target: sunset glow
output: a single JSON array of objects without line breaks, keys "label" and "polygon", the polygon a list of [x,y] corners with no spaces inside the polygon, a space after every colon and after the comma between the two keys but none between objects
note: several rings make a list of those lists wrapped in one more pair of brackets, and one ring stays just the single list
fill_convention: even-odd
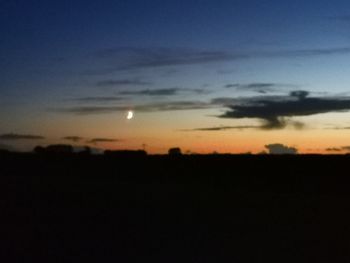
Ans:
[{"label": "sunset glow", "polygon": [[[7,15],[2,17],[0,28],[2,34],[0,72],[0,97],[1,105],[0,148],[30,151],[37,145],[61,144],[86,145],[101,149],[139,149],[146,143],[149,153],[166,153],[169,147],[179,146],[185,151],[195,153],[260,153],[266,150],[266,145],[277,143],[296,148],[301,153],[345,153],[349,151],[350,71],[349,63],[350,49],[347,34],[349,20],[344,18],[343,10],[350,8],[348,1],[338,1],[334,4],[324,1],[315,4],[304,2],[292,7],[284,1],[275,1],[267,7],[260,1],[247,2],[243,1],[205,1],[199,6],[193,1],[178,3],[173,1],[149,5],[141,1],[103,1],[96,7],[94,1],[63,1],[56,5],[42,2],[34,5],[22,0],[10,5],[3,1],[0,7]],[[96,9],[96,13],[90,18],[90,11]],[[20,17],[25,18],[25,24],[20,21]],[[143,10],[141,15],[134,10]]]}]

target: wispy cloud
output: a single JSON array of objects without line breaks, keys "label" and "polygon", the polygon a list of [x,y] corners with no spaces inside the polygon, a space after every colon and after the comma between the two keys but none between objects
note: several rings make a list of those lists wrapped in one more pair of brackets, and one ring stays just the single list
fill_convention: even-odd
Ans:
[{"label": "wispy cloud", "polygon": [[233,88],[237,90],[244,91],[254,91],[260,93],[266,93],[275,91],[275,87],[278,85],[274,83],[251,83],[249,84],[229,84],[225,85],[225,88]]},{"label": "wispy cloud", "polygon": [[[238,50],[234,51],[214,50],[202,50],[187,48],[170,48],[160,47],[146,48],[120,47],[98,51],[95,58],[102,60],[105,68],[100,70],[93,70],[94,73],[101,74],[109,73],[122,70],[134,70],[174,66],[180,66],[204,64],[231,61],[237,61],[255,58],[266,58],[270,59],[277,58],[285,58],[308,57],[318,56],[341,55],[350,54],[350,47],[317,48],[289,50],[278,50],[264,51],[260,50],[252,51]],[[123,81],[108,80],[99,84],[102,85],[129,85],[129,80]],[[137,81],[136,83],[130,85],[137,85]],[[142,82],[138,84],[146,84]]]},{"label": "wispy cloud", "polygon": [[114,102],[123,100],[124,98],[112,96],[103,96],[105,97],[98,96],[94,97],[93,96],[89,97],[85,97],[69,99],[72,101],[75,101],[83,103],[97,103],[102,102],[100,103],[109,102]]},{"label": "wispy cloud", "polygon": [[231,84],[227,84],[223,87],[230,89],[232,88],[238,91],[252,91],[263,94],[279,91],[282,88],[296,88],[297,86],[298,85],[287,84],[275,83],[257,82],[253,82],[255,83],[241,84],[237,83]]},{"label": "wispy cloud", "polygon": [[327,152],[350,152],[350,146],[343,146],[339,147],[331,147],[326,149]]},{"label": "wispy cloud", "polygon": [[103,87],[112,87],[129,86],[145,86],[153,84],[150,82],[144,81],[137,79],[110,79],[106,80],[100,81],[96,83],[96,86]]},{"label": "wispy cloud", "polygon": [[247,55],[241,54],[234,54],[224,51],[219,51],[199,50],[187,48],[166,48],[162,47],[146,48],[121,47],[105,50],[98,52],[98,58],[113,62],[113,69],[118,70],[129,70],[145,68],[163,67],[167,66],[188,65],[208,63],[231,60],[237,58],[242,58]]},{"label": "wispy cloud", "polygon": [[52,111],[62,113],[68,113],[80,115],[105,114],[123,111],[127,111],[131,109],[138,112],[149,112],[166,111],[189,110],[207,109],[209,108],[218,107],[210,103],[198,101],[172,101],[170,102],[158,102],[140,105],[136,105],[132,107],[130,106],[76,106],[63,108],[53,109],[49,109]]},{"label": "wispy cloud", "polygon": [[180,95],[180,93],[188,94],[189,93],[199,94],[203,94],[207,92],[206,90],[202,89],[194,89],[174,88],[166,88],[164,89],[148,89],[132,91],[123,91],[119,92],[119,94],[124,95],[132,95],[151,96],[173,96]]},{"label": "wispy cloud", "polygon": [[260,126],[247,125],[244,125],[240,126],[227,126],[209,127],[201,128],[187,129],[181,130],[179,131],[184,131],[188,132],[193,131],[217,131],[232,130],[236,130],[253,129],[258,129],[262,127]]},{"label": "wispy cloud", "polygon": [[117,142],[121,141],[117,139],[105,138],[93,138],[93,139],[87,141],[87,142],[92,144],[105,143]]},{"label": "wispy cloud", "polygon": [[342,127],[340,126],[334,126],[336,127],[327,128],[325,129],[338,130],[349,130],[350,128],[349,126]]},{"label": "wispy cloud", "polygon": [[177,88],[169,88],[165,89],[148,89],[136,91],[123,91],[119,92],[119,94],[124,95],[138,95],[157,96],[169,96],[178,95],[178,94],[181,89]]},{"label": "wispy cloud", "polygon": [[86,115],[103,114],[107,114],[121,111],[125,111],[129,109],[129,107],[125,106],[71,106],[73,107],[58,108],[54,108],[48,109],[53,112],[64,113],[68,113],[80,115]]},{"label": "wispy cloud", "polygon": [[0,135],[0,140],[40,140],[45,139],[45,137],[38,135],[19,134],[12,133],[7,133],[9,134],[4,134]]},{"label": "wispy cloud", "polygon": [[264,123],[262,127],[266,129],[278,129],[286,127],[289,120],[285,118],[300,116],[307,116],[324,113],[335,112],[342,112],[350,110],[350,97],[309,97],[309,91],[293,91],[287,96],[263,96],[239,98],[217,98],[212,101],[214,103],[221,103],[225,105],[230,109],[220,116],[222,118],[255,118],[263,120]]},{"label": "wispy cloud", "polygon": [[61,138],[64,140],[75,142],[79,142],[83,140],[84,138],[77,136],[68,136]]}]

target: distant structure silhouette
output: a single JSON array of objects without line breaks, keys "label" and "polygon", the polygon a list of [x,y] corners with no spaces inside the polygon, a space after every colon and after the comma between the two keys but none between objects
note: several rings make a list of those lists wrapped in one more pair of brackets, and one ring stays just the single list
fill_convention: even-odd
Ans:
[{"label": "distant structure silhouette", "polygon": [[105,156],[120,157],[134,157],[132,158],[139,157],[145,157],[147,156],[147,152],[144,150],[106,150],[104,153]]},{"label": "distant structure silhouette", "polygon": [[37,145],[34,149],[34,152],[40,154],[73,154],[74,152],[74,147],[70,145],[59,144],[55,145],[50,145],[46,147],[38,146]]},{"label": "distant structure silhouette", "polygon": [[168,150],[168,154],[172,156],[177,156],[182,155],[182,151],[181,150],[179,147],[174,147],[176,148],[171,148]]}]

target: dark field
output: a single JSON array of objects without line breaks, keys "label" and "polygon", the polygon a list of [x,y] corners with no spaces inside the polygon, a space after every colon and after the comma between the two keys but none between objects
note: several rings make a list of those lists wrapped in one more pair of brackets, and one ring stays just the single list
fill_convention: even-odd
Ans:
[{"label": "dark field", "polygon": [[350,262],[350,156],[165,156],[129,157],[66,155],[45,156],[25,154],[5,154],[0,156],[1,245],[1,262],[83,262],[87,260],[97,262],[304,262]]}]

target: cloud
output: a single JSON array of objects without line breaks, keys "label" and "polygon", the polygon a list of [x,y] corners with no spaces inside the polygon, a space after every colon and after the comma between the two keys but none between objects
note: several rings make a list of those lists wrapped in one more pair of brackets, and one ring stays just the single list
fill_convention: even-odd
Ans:
[{"label": "cloud", "polygon": [[328,148],[326,148],[326,151],[331,152],[341,152],[342,150],[342,148],[332,147]]},{"label": "cloud", "polygon": [[177,93],[182,89],[176,88],[170,88],[166,89],[148,89],[136,91],[123,91],[119,92],[119,94],[124,95],[138,95],[157,96],[171,96],[179,94]]},{"label": "cloud", "polygon": [[338,130],[349,130],[350,128],[350,127],[346,126],[347,127],[335,126],[337,127],[327,128],[325,129]]},{"label": "cloud", "polygon": [[96,83],[96,86],[101,87],[111,87],[128,86],[144,86],[153,84],[150,82],[143,81],[136,79],[110,79],[106,80],[100,81]]},{"label": "cloud", "polygon": [[253,91],[259,93],[264,94],[277,91],[278,88],[284,87],[293,88],[298,87],[295,85],[289,84],[271,83],[257,82],[255,83],[241,84],[235,83],[237,84],[228,84],[223,87],[228,88],[234,88],[235,90],[242,91]]},{"label": "cloud", "polygon": [[235,130],[252,129],[256,129],[260,128],[260,126],[244,125],[240,126],[222,126],[214,127],[200,128],[190,129],[180,130],[183,131],[216,131],[231,130]]},{"label": "cloud", "polygon": [[[255,58],[266,58],[270,59],[277,58],[284,58],[307,57],[320,56],[339,55],[350,54],[350,47],[321,48],[301,49],[295,50],[247,51],[242,50],[234,51],[212,50],[202,50],[187,48],[176,48],[154,47],[146,48],[124,47],[119,47],[115,48],[103,50],[96,53],[96,58],[102,60],[106,68],[99,70],[88,71],[89,73],[102,74],[111,73],[115,71],[128,70],[134,70],[174,66],[178,66],[195,65],[222,62],[245,60]],[[100,85],[120,85],[112,80],[100,83]],[[128,85],[127,82],[123,85]]]},{"label": "cloud", "polygon": [[331,152],[344,152],[342,151],[350,152],[350,146],[343,146],[341,147],[331,147],[326,149],[326,151]]},{"label": "cloud", "polygon": [[268,88],[273,87],[277,84],[273,83],[251,83],[249,84],[228,84],[224,87],[229,88],[246,88],[250,89],[261,88]]},{"label": "cloud", "polygon": [[105,114],[118,112],[123,111],[127,111],[131,109],[137,112],[149,112],[166,111],[189,110],[208,109],[216,106],[209,103],[198,101],[173,101],[171,102],[166,102],[152,103],[140,105],[136,105],[132,107],[128,106],[78,106],[70,107],[55,109],[49,109],[54,112],[64,113],[68,113],[80,115]]},{"label": "cloud", "polygon": [[297,149],[293,147],[289,147],[282,144],[276,143],[278,144],[273,144],[265,145],[265,147],[269,152],[269,154],[297,154],[298,152],[298,150]]},{"label": "cloud", "polygon": [[[288,123],[288,118],[299,116],[308,116],[318,114],[333,112],[342,112],[350,110],[350,97],[309,97],[309,91],[293,91],[287,96],[264,96],[240,98],[219,98],[213,99],[212,103],[221,103],[230,109],[220,116],[222,118],[255,118],[263,120],[263,129],[280,129],[285,127]],[[296,126],[300,126],[299,122]]]},{"label": "cloud", "polygon": [[350,47],[339,47],[337,48],[322,48],[316,49],[318,48],[312,49],[308,49],[292,50],[288,50],[273,52],[268,52],[266,53],[266,57],[272,57],[270,58],[277,57],[307,57],[320,56],[335,55],[339,55],[350,54]]},{"label": "cloud", "polygon": [[96,96],[98,97],[83,97],[79,98],[71,99],[71,101],[75,101],[84,103],[88,103],[93,102],[97,103],[114,102],[123,100],[124,98],[112,96],[106,97],[100,97]]},{"label": "cloud", "polygon": [[123,91],[119,92],[119,94],[124,95],[136,95],[155,96],[172,96],[179,95],[179,93],[190,93],[201,94],[206,93],[206,91],[202,89],[192,89],[172,88],[167,88],[165,89],[147,89],[135,91]]},{"label": "cloud", "polygon": [[229,84],[225,85],[225,88],[233,88],[240,91],[252,91],[264,94],[265,93],[271,92],[275,91],[275,87],[278,85],[274,83],[251,83],[249,84]]},{"label": "cloud", "polygon": [[93,144],[104,143],[112,142],[116,142],[121,141],[117,139],[105,138],[94,138],[86,142]]},{"label": "cloud", "polygon": [[102,114],[106,114],[113,113],[121,111],[126,111],[130,108],[126,106],[75,106],[71,107],[59,108],[53,109],[49,109],[50,111],[62,113],[69,113],[79,115],[87,115]]},{"label": "cloud", "polygon": [[70,141],[74,142],[78,142],[83,140],[83,138],[78,136],[68,136],[64,137],[61,139]]},{"label": "cloud", "polygon": [[118,47],[116,48],[104,50],[97,53],[98,58],[111,61],[112,62],[114,70],[130,70],[137,69],[161,67],[183,65],[190,65],[224,61],[246,57],[246,54],[235,54],[228,52],[222,51],[199,50],[187,48],[167,48],[161,47],[145,48],[123,47]]},{"label": "cloud", "polygon": [[8,134],[4,134],[0,135],[0,140],[40,140],[45,139],[45,137],[37,135],[20,134],[10,133]]}]

